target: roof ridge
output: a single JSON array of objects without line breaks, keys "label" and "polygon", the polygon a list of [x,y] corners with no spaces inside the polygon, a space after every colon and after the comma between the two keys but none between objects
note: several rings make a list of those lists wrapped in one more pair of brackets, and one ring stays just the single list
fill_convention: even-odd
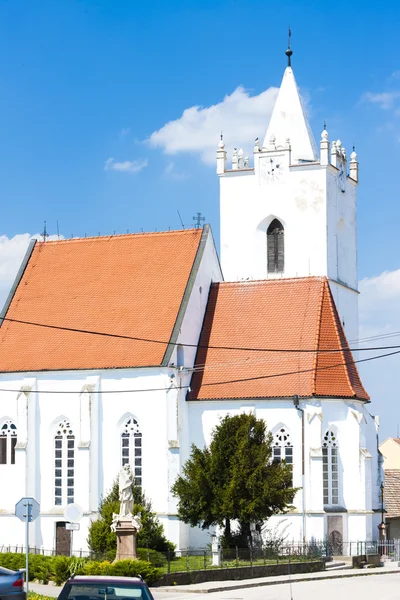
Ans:
[{"label": "roof ridge", "polygon": [[[324,299],[325,285],[326,281],[321,284],[319,305],[318,309],[317,318],[316,337],[315,342],[317,350],[319,347],[319,342],[321,331],[322,317],[323,297]],[[313,361],[313,367],[314,369],[313,374],[312,395],[316,394],[316,388],[318,360],[319,356],[318,357],[318,352],[316,352]]]},{"label": "roof ridge", "polygon": [[48,240],[45,242],[34,238],[39,245],[51,245],[67,243],[92,241],[95,240],[102,241],[114,239],[126,239],[135,237],[160,236],[174,234],[180,234],[197,233],[202,232],[203,228],[192,228],[190,229],[178,229],[155,232],[140,232],[120,234],[114,234],[98,236],[77,237],[71,238],[67,238],[56,240]]},{"label": "roof ridge", "polygon": [[254,284],[259,285],[267,285],[289,283],[295,283],[315,281],[322,281],[326,280],[326,276],[302,276],[300,277],[283,278],[263,279],[232,281],[213,282],[212,285],[215,286],[221,285],[225,287],[231,286],[242,285],[250,285]]}]

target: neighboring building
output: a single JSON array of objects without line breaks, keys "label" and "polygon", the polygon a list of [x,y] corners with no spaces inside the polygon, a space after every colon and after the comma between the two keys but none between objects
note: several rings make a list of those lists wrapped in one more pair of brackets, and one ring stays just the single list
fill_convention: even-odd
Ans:
[{"label": "neighboring building", "polygon": [[380,445],[379,449],[384,458],[384,466],[383,464],[385,478],[384,487],[384,495],[385,517],[387,539],[400,539],[400,438],[388,438]]},{"label": "neighboring building", "polygon": [[[208,533],[179,522],[170,487],[189,455],[191,444],[206,445],[221,416],[249,411],[265,419],[274,437],[274,456],[293,464],[293,484],[302,488],[295,498],[295,509],[287,515],[271,518],[273,526],[285,520],[291,540],[327,538],[355,541],[377,538],[380,475],[377,446],[378,424],[365,407],[368,400],[346,339],[358,339],[356,212],[358,164],[353,151],[348,174],[346,154],[339,141],[330,143],[324,129],[318,152],[304,113],[292,69],[287,67],[263,146],[255,143],[253,168],[240,150],[235,152],[229,170],[223,139],[217,151],[217,169],[221,184],[221,270],[209,225],[197,230],[78,239],[32,244],[2,314],[0,340],[0,478],[14,483],[0,488],[0,544],[23,545],[23,526],[13,515],[14,505],[22,495],[34,496],[41,504],[41,515],[31,526],[31,544],[44,549],[60,548],[67,538],[63,509],[69,501],[79,503],[85,511],[80,531],[74,535],[74,550],[86,547],[88,523],[97,516],[99,498],[108,490],[122,465],[129,462],[164,526],[166,535],[181,548],[204,546],[209,540]],[[105,332],[108,337],[84,331]]]},{"label": "neighboring building", "polygon": [[400,470],[400,438],[388,438],[380,444],[379,449],[384,459],[383,467],[385,471],[388,470]]}]

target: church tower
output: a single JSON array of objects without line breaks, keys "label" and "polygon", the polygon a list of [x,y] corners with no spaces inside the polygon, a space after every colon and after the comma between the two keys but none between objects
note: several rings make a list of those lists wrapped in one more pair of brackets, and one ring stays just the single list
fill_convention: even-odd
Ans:
[{"label": "church tower", "polygon": [[358,290],[356,223],[356,193],[358,182],[358,167],[357,156],[353,150],[348,163],[346,152],[340,140],[330,142],[325,127],[322,132],[318,150],[310,128],[291,65],[291,47],[287,50],[288,62],[263,143],[255,141],[252,167],[241,149],[233,152],[231,165],[227,165],[227,155],[222,137],[217,152],[217,170],[220,180],[221,261],[225,281],[320,276],[327,276],[349,342],[358,339]]}]

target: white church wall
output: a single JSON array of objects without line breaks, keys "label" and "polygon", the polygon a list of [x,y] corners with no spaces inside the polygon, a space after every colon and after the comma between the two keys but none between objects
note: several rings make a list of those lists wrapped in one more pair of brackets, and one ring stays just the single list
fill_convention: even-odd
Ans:
[{"label": "white church wall", "polygon": [[[371,445],[371,456],[374,451],[375,441],[372,436],[375,426],[362,402],[324,399],[320,400],[300,401],[300,408],[305,409],[305,491],[306,535],[307,539],[322,540],[328,535],[327,520],[323,504],[322,471],[322,438],[327,430],[335,431],[339,446],[339,503],[349,514],[355,514],[361,517],[360,522],[356,520],[349,526],[347,513],[343,512],[343,541],[364,540],[376,536],[371,524],[371,510],[367,502],[369,495],[369,483],[362,473],[360,458],[360,421],[368,434],[362,438],[364,444]],[[235,400],[195,401],[189,402],[189,428],[192,433],[192,442],[201,448],[210,443],[213,430],[223,416],[239,414],[244,411],[253,410],[257,418],[264,418],[270,431],[274,433],[283,426],[290,434],[293,445],[293,483],[295,487],[302,487],[301,462],[301,416],[294,406],[292,400],[270,399],[272,400]],[[277,515],[268,520],[268,527],[274,528],[284,517],[286,531],[289,538],[297,541],[303,538],[302,492],[300,489],[294,500],[295,511],[284,515]],[[205,545],[208,533],[198,529],[190,531],[190,546]],[[348,535],[357,536],[349,540]],[[358,532],[363,531],[364,537]]]}]

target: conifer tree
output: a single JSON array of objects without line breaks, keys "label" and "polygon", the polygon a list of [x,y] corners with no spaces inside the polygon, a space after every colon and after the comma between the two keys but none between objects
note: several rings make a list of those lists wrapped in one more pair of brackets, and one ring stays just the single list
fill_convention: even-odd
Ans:
[{"label": "conifer tree", "polygon": [[284,513],[290,508],[297,490],[292,485],[292,468],[284,462],[272,461],[272,435],[267,430],[265,421],[250,414],[242,414],[233,416],[226,416],[214,430],[210,447],[202,450],[193,445],[191,455],[183,468],[183,473],[176,481],[172,488],[173,495],[178,498],[178,511],[180,519],[193,526],[200,526],[204,529],[214,525],[225,526],[225,540],[229,541],[231,534],[230,527],[232,519],[238,521],[242,531],[247,531],[250,536],[250,523],[262,523],[275,513]]}]

